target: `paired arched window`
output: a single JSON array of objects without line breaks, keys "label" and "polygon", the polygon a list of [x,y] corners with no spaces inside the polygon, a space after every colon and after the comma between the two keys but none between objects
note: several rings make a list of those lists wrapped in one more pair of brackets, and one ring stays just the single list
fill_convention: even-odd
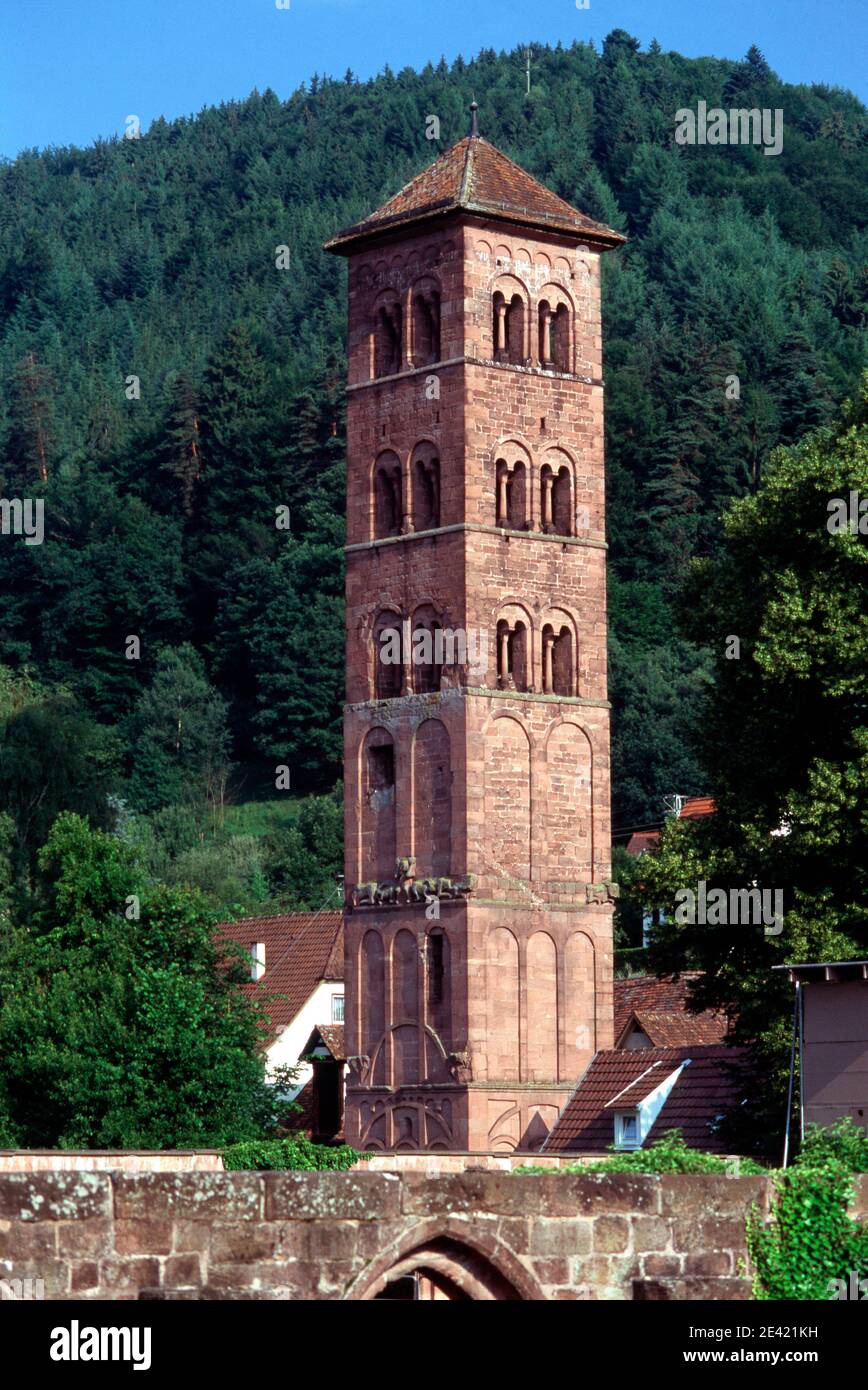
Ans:
[{"label": "paired arched window", "polygon": [[515,603],[504,609],[495,626],[496,660],[496,680],[499,689],[566,697],[578,696],[576,639],[574,626],[566,614],[553,611],[543,624],[538,648],[529,615]]},{"label": "paired arched window", "polygon": [[574,482],[572,465],[562,451],[555,449],[549,451],[538,475],[532,463],[513,455],[510,462],[510,449],[520,446],[507,444],[503,455],[495,459],[495,525],[504,529],[534,531],[563,536],[575,535],[573,507]]},{"label": "paired arched window", "polygon": [[376,540],[439,528],[441,524],[441,471],[437,448],[433,443],[423,442],[413,450],[406,478],[399,457],[393,451],[386,451],[376,458],[372,474],[372,538]]},{"label": "paired arched window", "polygon": [[446,648],[441,620],[432,606],[426,605],[417,609],[411,622],[405,624],[399,614],[391,610],[381,612],[373,624],[372,634],[373,650],[373,690],[375,699],[392,699],[407,694],[424,694],[440,691]]},{"label": "paired arched window", "polygon": [[569,298],[559,286],[553,284],[543,287],[534,313],[521,292],[502,279],[492,296],[492,342],[495,361],[520,365],[536,363],[546,369],[571,373],[573,357],[573,324],[574,310]]},{"label": "paired arched window", "polygon": [[441,359],[441,294],[438,279],[427,273],[406,289],[384,289],[374,299],[370,313],[371,348],[370,371],[375,378],[399,373],[407,369],[429,366]]}]

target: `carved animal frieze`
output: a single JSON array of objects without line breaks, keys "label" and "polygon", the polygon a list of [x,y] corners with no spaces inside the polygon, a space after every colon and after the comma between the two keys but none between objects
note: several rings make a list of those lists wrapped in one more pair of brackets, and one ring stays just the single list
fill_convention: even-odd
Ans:
[{"label": "carved animal frieze", "polygon": [[607,882],[599,884],[586,884],[586,902],[591,903],[605,903],[614,901],[620,896],[619,884],[612,882]]},{"label": "carved animal frieze", "polygon": [[397,866],[409,866],[401,869],[402,876],[386,882],[368,882],[355,885],[352,891],[352,903],[353,907],[419,904],[429,903],[432,899],[456,899],[467,896],[474,891],[477,879],[475,874],[466,874],[458,879],[444,876],[412,878],[414,860],[410,859],[398,860]]}]

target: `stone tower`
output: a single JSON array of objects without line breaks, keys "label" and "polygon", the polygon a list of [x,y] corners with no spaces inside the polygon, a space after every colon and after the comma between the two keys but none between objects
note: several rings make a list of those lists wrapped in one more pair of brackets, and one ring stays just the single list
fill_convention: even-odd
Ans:
[{"label": "stone tower", "polygon": [[373,214],[326,243],[349,261],[349,326],[345,783],[347,1141],[362,1149],[494,1150],[538,1147],[595,1050],[613,1044],[610,836],[600,292],[600,254],[624,239],[570,207],[477,134],[474,129]]}]

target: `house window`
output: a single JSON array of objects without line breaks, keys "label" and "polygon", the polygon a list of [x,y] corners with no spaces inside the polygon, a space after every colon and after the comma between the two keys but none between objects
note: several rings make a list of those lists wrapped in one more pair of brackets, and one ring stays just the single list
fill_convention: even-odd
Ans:
[{"label": "house window", "polygon": [[615,1115],[615,1147],[621,1149],[633,1149],[641,1147],[639,1132],[639,1124],[638,1111],[620,1113]]},{"label": "house window", "polygon": [[332,995],[331,1000],[331,1022],[334,1024],[342,1024],[344,1021],[344,995]]}]

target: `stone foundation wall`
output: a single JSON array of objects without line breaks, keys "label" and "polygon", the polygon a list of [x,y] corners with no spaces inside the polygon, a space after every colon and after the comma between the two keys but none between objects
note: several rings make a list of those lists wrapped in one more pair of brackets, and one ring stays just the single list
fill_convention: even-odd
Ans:
[{"label": "stone foundation wall", "polygon": [[[771,1183],[767,1177],[546,1174],[535,1176],[483,1170],[433,1176],[422,1172],[250,1173],[89,1172],[0,1173],[0,1281],[42,1281],[47,1299],[366,1299],[376,1296],[393,1277],[415,1271],[428,1272],[444,1287],[480,1299],[741,1299],[749,1297],[743,1220],[753,1202],[766,1211]],[[868,1176],[856,1179],[856,1216],[868,1216]]]},{"label": "stone foundation wall", "polygon": [[[417,1270],[432,1271],[441,1284],[475,1298],[561,1299],[748,1298],[750,1285],[743,1275],[745,1214],[752,1203],[766,1206],[770,1181],[764,1177],[547,1174],[536,1176],[481,1171],[432,1176],[421,1172],[275,1173],[113,1172],[0,1173],[0,1279],[42,1280],[48,1299],[364,1299],[374,1297],[392,1277]],[[868,1180],[861,1178],[860,1209],[868,1209]]]}]

